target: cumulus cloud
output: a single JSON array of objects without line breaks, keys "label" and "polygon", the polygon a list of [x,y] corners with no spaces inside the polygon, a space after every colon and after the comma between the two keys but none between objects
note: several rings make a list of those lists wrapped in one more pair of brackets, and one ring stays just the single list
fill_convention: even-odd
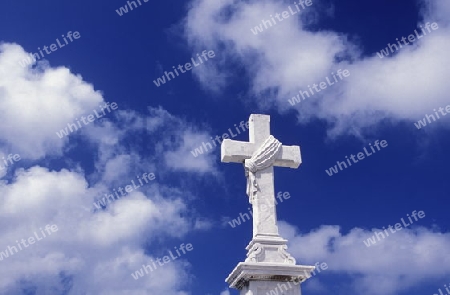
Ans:
[{"label": "cumulus cloud", "polygon": [[289,251],[297,260],[299,264],[313,264],[318,261],[327,263],[329,267],[327,272],[351,275],[354,289],[358,293],[378,295],[379,294],[394,294],[420,284],[426,280],[440,278],[450,275],[450,259],[447,254],[450,246],[450,234],[440,232],[422,227],[412,228],[404,228],[369,247],[365,245],[364,241],[373,236],[374,232],[382,231],[382,229],[374,229],[370,231],[356,227],[346,234],[341,233],[340,226],[323,226],[308,233],[299,233],[297,228],[285,222],[280,222],[280,227],[283,237],[289,240]]},{"label": "cumulus cloud", "polygon": [[[0,47],[0,113],[4,121],[0,128],[0,155],[18,153],[24,161],[0,171],[0,222],[3,226],[0,232],[0,294],[16,294],[33,291],[37,294],[83,294],[87,292],[98,294],[153,294],[186,295],[185,289],[190,279],[188,258],[181,257],[139,280],[134,280],[131,274],[175,245],[161,246],[165,239],[180,240],[191,230],[209,230],[211,223],[190,211],[186,197],[190,193],[163,181],[159,176],[179,170],[205,172],[212,170],[212,157],[208,155],[196,162],[183,159],[192,156],[188,149],[194,139],[203,139],[206,133],[198,128],[160,108],[149,108],[149,114],[139,114],[133,111],[121,109],[114,112],[110,119],[102,120],[79,130],[79,136],[60,138],[55,133],[81,115],[91,114],[103,100],[102,95],[80,77],[63,67],[53,68],[45,62],[23,67],[18,64],[27,55],[19,45],[3,43]],[[94,209],[94,202],[128,184],[144,173],[155,173],[156,179],[122,197],[108,202],[106,207]],[[58,231],[32,245],[25,246],[17,253],[13,248],[23,239],[28,239],[47,225],[57,225]],[[84,162],[78,162],[66,152],[81,148],[94,167],[86,167]],[[57,159],[62,167],[56,170],[36,165],[36,160]]]},{"label": "cumulus cloud", "polygon": [[35,66],[29,65],[25,67],[20,66],[20,61],[28,57],[27,53],[18,44],[0,44],[0,112],[3,122],[0,127],[0,142],[5,143],[4,148],[11,152],[20,154],[23,158],[36,159],[43,158],[48,154],[61,155],[67,139],[60,139],[55,132],[62,129],[82,115],[91,114],[103,100],[102,95],[94,89],[92,85],[82,80],[81,76],[72,74],[66,67],[51,68],[44,61]]},{"label": "cumulus cloud", "polygon": [[[179,216],[187,209],[184,203],[179,197],[163,197],[157,193],[145,196],[142,192],[135,192],[110,204],[106,209],[98,212],[91,211],[96,192],[96,188],[89,188],[82,174],[65,170],[57,172],[38,167],[22,170],[18,172],[13,183],[0,185],[0,201],[2,205],[0,212],[0,220],[4,225],[0,234],[2,243],[0,250],[10,255],[3,255],[0,284],[1,293],[12,292],[21,286],[24,279],[31,285],[38,290],[38,294],[44,294],[51,289],[63,291],[67,287],[67,282],[74,286],[70,294],[98,290],[98,294],[123,294],[124,289],[137,293],[150,288],[169,294],[179,294],[176,289],[182,286],[184,281],[179,279],[187,276],[188,265],[181,262],[161,267],[155,275],[165,277],[164,281],[155,277],[137,281],[132,280],[131,273],[150,261],[152,256],[144,254],[142,246],[162,237],[181,237],[189,228],[189,221]],[[17,253],[9,251],[8,245],[18,247],[16,240],[27,239],[47,225],[57,225],[58,231],[33,245],[30,245]]]},{"label": "cumulus cloud", "polygon": [[[446,51],[450,43],[449,12],[449,1],[425,1],[421,13],[423,20],[418,26],[427,22],[437,22],[439,27],[410,46],[404,47],[395,54],[381,59],[374,53],[369,56],[363,56],[360,49],[349,41],[346,36],[336,32],[310,29],[311,22],[317,22],[318,12],[321,8],[321,1],[313,1],[313,5],[299,13],[284,20],[256,35],[250,31],[260,24],[262,19],[268,20],[270,15],[287,11],[290,3],[272,0],[254,1],[224,0],[212,4],[205,0],[194,0],[184,23],[186,38],[193,48],[221,48],[217,60],[209,65],[223,74],[207,81],[209,85],[216,83],[214,87],[223,87],[231,76],[229,64],[238,65],[244,69],[251,86],[250,93],[256,100],[261,108],[268,107],[267,100],[282,113],[293,109],[297,111],[299,121],[306,122],[315,117],[330,122],[330,135],[349,133],[360,134],[365,128],[376,124],[385,119],[394,121],[405,120],[418,120],[435,108],[448,106],[448,96],[450,85],[444,81],[450,75],[450,58]],[[351,76],[293,106],[287,101],[302,91],[308,90],[308,86],[322,82],[339,69],[348,69]],[[209,74],[214,70],[209,68],[203,74]],[[403,32],[406,37],[415,32]],[[380,50],[388,45],[384,43]]]},{"label": "cumulus cloud", "polygon": [[146,129],[156,135],[163,136],[162,140],[158,142],[155,152],[161,155],[164,160],[165,166],[176,171],[187,172],[194,172],[203,173],[216,172],[215,160],[211,151],[202,149],[202,153],[195,153],[195,149],[202,146],[203,142],[211,142],[206,131],[199,130],[200,128],[188,123],[184,119],[176,117],[160,107],[158,108],[149,107],[150,114],[147,119]]},{"label": "cumulus cloud", "polygon": [[174,150],[166,152],[164,156],[167,166],[177,170],[184,171],[209,172],[215,172],[215,159],[211,153],[211,150],[203,152],[202,154],[198,153],[196,157],[191,153],[200,147],[203,147],[202,143],[211,141],[205,133],[201,134],[194,134],[191,130],[186,130],[178,135],[181,139],[180,145]]}]

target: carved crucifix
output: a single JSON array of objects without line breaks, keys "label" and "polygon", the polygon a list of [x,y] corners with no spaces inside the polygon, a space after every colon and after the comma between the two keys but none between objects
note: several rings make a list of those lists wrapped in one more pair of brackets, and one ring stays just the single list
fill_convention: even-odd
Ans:
[{"label": "carved crucifix", "polygon": [[226,139],[222,142],[221,149],[221,161],[226,162],[243,163],[246,168],[247,178],[248,183],[247,192],[253,207],[253,237],[275,236],[279,237],[275,204],[274,177],[274,166],[294,168],[298,168],[301,163],[300,146],[284,146],[270,134],[270,115],[251,114],[249,120],[249,142],[243,142]]}]

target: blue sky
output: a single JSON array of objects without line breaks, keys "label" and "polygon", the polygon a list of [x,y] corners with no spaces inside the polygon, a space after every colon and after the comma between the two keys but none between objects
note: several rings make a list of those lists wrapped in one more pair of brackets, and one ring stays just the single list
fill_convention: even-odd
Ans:
[{"label": "blue sky", "polygon": [[[328,268],[302,284],[303,294],[435,294],[449,284],[450,264],[448,153],[450,142],[446,107],[450,105],[450,55],[450,6],[448,0],[400,1],[313,0],[311,5],[269,26],[270,17],[294,7],[294,2],[269,0],[257,1],[220,0],[144,2],[131,10],[126,1],[114,0],[106,2],[49,0],[44,2],[4,2],[0,14],[0,225],[0,294],[136,294],[219,295],[239,294],[223,281],[237,264],[245,259],[245,248],[252,236],[251,222],[232,223],[249,208],[242,165],[220,163],[220,148],[214,146],[195,156],[194,152],[248,119],[252,112],[271,115],[271,133],[284,144],[301,146],[303,164],[297,169],[275,168],[275,190],[292,196],[277,205],[280,233],[289,240],[289,251],[300,264],[327,263]],[[158,86],[153,82],[178,65],[185,65],[205,50],[215,55]],[[372,147],[376,141],[386,140],[388,146],[341,170],[336,163]],[[404,219],[409,225],[367,246],[374,234]],[[155,270],[135,279],[142,266],[170,254],[177,256]],[[125,196],[99,204],[103,198],[133,183],[141,185],[129,188]],[[46,225],[56,225],[58,230],[42,238]],[[425,217],[407,222],[413,211],[425,213]],[[289,103],[303,91],[310,91],[310,97]],[[235,140],[248,141],[248,131],[233,136]],[[349,70],[349,76],[332,78],[339,70]],[[411,35],[416,36],[409,44],[395,42]],[[45,48],[34,63],[28,56]],[[181,251],[182,244],[192,246],[191,251]],[[329,176],[332,166],[339,172]]]}]

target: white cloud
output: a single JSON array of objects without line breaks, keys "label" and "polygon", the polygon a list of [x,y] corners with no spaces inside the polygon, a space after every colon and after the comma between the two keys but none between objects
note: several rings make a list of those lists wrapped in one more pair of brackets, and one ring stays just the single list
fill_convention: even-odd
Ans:
[{"label": "white cloud", "polygon": [[[225,86],[229,67],[225,67],[225,61],[243,65],[250,81],[252,94],[256,97],[260,107],[266,107],[271,99],[281,113],[296,108],[300,122],[306,122],[313,118],[320,118],[331,123],[330,135],[349,133],[359,134],[363,129],[374,125],[386,118],[396,120],[418,120],[435,108],[449,105],[448,95],[450,86],[444,79],[450,75],[450,57],[446,51],[450,43],[449,6],[448,1],[425,1],[425,8],[422,12],[425,22],[438,22],[439,29],[430,33],[408,48],[403,48],[393,57],[380,59],[375,53],[370,57],[360,57],[360,50],[342,35],[331,31],[310,31],[298,15],[292,16],[254,36],[250,29],[261,23],[261,19],[269,19],[269,15],[288,10],[289,3],[271,0],[253,1],[224,0],[212,4],[205,0],[195,0],[192,5],[185,22],[185,34],[194,50],[205,47],[210,48],[223,48],[214,63],[210,63],[224,78],[215,77],[207,82],[212,88]],[[287,101],[301,90],[308,90],[307,86],[323,81],[339,68],[350,70],[351,75],[340,83],[329,87],[326,92],[318,93],[292,107]],[[301,16],[307,16],[308,21],[316,21],[318,9],[322,9],[319,2],[313,0],[313,5],[304,10]],[[414,32],[403,32],[406,37]],[[388,44],[383,44],[379,50],[383,49]],[[209,68],[205,75],[213,70]]]},{"label": "white cloud", "polygon": [[[0,142],[4,142],[5,153],[19,153],[21,157],[35,160],[49,155],[58,156],[63,155],[69,138],[60,139],[56,133],[83,115],[92,114],[94,109],[99,110],[99,105],[103,100],[101,93],[94,90],[93,86],[83,81],[81,76],[72,74],[66,67],[51,68],[46,62],[40,62],[37,67],[22,67],[18,63],[29,55],[17,44],[1,44],[0,49],[0,114],[4,122],[0,127]],[[91,142],[97,145],[99,158],[95,167],[101,172],[107,170],[112,172],[104,175],[106,181],[121,178],[116,172],[121,170],[123,175],[129,172],[119,168],[127,167],[123,161],[133,161],[140,164],[142,159],[135,155],[130,158],[129,153],[119,142],[135,131],[160,137],[163,144],[160,151],[169,168],[184,171],[209,172],[214,171],[214,159],[209,153],[195,159],[189,151],[208,139],[206,133],[161,108],[149,108],[149,115],[142,115],[133,111],[120,109],[120,104],[119,109],[100,122],[86,126],[76,132],[84,136]],[[115,116],[115,124],[106,118]]]},{"label": "white cloud", "polygon": [[164,160],[165,166],[176,171],[205,173],[216,172],[215,160],[210,150],[204,152],[196,157],[191,152],[203,144],[202,143],[211,141],[205,131],[200,131],[198,127],[194,126],[183,119],[172,115],[160,107],[156,108],[149,107],[150,114],[147,118],[147,130],[154,134],[158,134],[163,137],[157,145],[155,152],[161,155]]},{"label": "white cloud", "polygon": [[[189,192],[160,181],[159,176],[177,170],[207,172],[213,167],[209,154],[196,163],[174,162],[168,170],[165,166],[166,153],[176,158],[184,152],[190,157],[188,140],[204,137],[204,132],[162,109],[150,109],[150,115],[142,115],[129,110],[118,110],[113,113],[114,119],[97,122],[79,130],[83,141],[71,141],[71,149],[80,148],[91,157],[96,169],[87,176],[82,163],[76,162],[65,154],[68,148],[68,139],[59,139],[55,132],[63,128],[76,117],[92,112],[103,99],[99,92],[64,67],[52,68],[44,63],[34,68],[22,67],[17,63],[27,55],[19,45],[1,44],[0,49],[0,113],[4,121],[0,128],[0,154],[19,153],[22,158],[35,160],[49,156],[60,161],[68,168],[55,171],[24,161],[9,168],[8,179],[0,182],[0,252],[4,252],[8,246],[17,246],[16,240],[32,236],[40,227],[54,224],[59,228],[56,233],[0,261],[0,294],[18,294],[27,288],[36,290],[36,294],[62,293],[70,289],[69,294],[83,294],[88,291],[97,294],[154,294],[187,295],[183,290],[190,281],[188,257],[182,257],[140,280],[134,280],[131,274],[158,256],[144,252],[155,247],[158,252],[166,250],[156,247],[154,241],[160,242],[169,237],[180,240],[191,230],[208,230],[210,222],[190,213],[186,197]],[[144,172],[155,173],[157,179],[123,197],[108,204],[104,210],[93,210],[95,201],[133,179]],[[142,153],[142,143],[149,138],[146,153]],[[0,177],[5,177],[5,171],[0,171]]]},{"label": "white cloud", "polygon": [[197,218],[195,221],[194,225],[194,229],[201,230],[207,230],[211,229],[214,225],[213,222],[204,218]]},{"label": "white cloud", "polygon": [[19,66],[19,62],[27,56],[26,52],[19,45],[11,44],[0,44],[0,114],[3,122],[0,126],[0,141],[5,141],[7,150],[13,153],[19,153],[23,158],[36,159],[44,157],[48,154],[61,155],[67,139],[60,139],[55,132],[62,129],[82,115],[91,114],[103,100],[102,95],[93,89],[92,85],[83,81],[81,76],[73,74],[65,67],[51,68],[45,63],[40,63],[35,68]]},{"label": "white cloud", "polygon": [[[96,188],[89,188],[82,174],[65,170],[58,172],[51,172],[44,168],[36,167],[27,170],[20,170],[12,184],[0,184],[0,220],[4,225],[0,233],[0,251],[6,250],[8,246],[17,246],[16,240],[33,236],[34,232],[48,224],[58,225],[58,232],[1,261],[0,278],[0,293],[11,292],[25,279],[38,288],[38,294],[44,294],[49,288],[64,289],[62,276],[68,276],[75,286],[71,294],[79,294],[88,290],[100,294],[122,294],[127,290],[140,294],[148,289],[159,290],[165,294],[179,294],[177,290],[186,283],[187,266],[180,261],[160,268],[155,276],[136,281],[131,277],[131,273],[150,261],[151,256],[143,253],[142,245],[166,236],[181,237],[190,229],[189,221],[179,215],[187,209],[181,198],[164,197],[156,193],[146,196],[140,192],[135,192],[110,204],[105,211],[95,213],[84,208],[91,208],[96,192]],[[163,276],[164,280],[155,277]]]},{"label": "white cloud", "polygon": [[[390,235],[368,248],[363,241],[373,236],[374,232],[354,227],[348,234],[341,234],[339,226],[323,226],[309,233],[300,234],[296,228],[284,222],[280,222],[280,227],[283,237],[289,240],[289,252],[297,259],[297,263],[304,264],[319,262],[326,262],[328,266],[327,273],[351,274],[355,292],[374,295],[383,294],[394,294],[420,284],[427,279],[434,279],[450,275],[450,259],[447,254],[450,247],[450,234],[438,232],[421,227],[413,229],[407,228]],[[373,229],[377,231],[382,231],[382,229]]]},{"label": "white cloud", "polygon": [[[102,175],[102,181],[109,183],[122,179],[124,175],[136,171],[143,170],[160,174],[161,170],[155,171],[162,167],[171,171],[206,173],[216,172],[215,156],[208,150],[196,157],[190,152],[205,142],[209,142],[207,133],[184,119],[173,115],[161,107],[156,108],[148,107],[149,114],[142,114],[129,110],[119,110],[114,113],[115,119],[114,123],[107,121],[82,131],[89,140],[97,145],[99,150],[99,158],[96,164],[96,168]],[[126,148],[118,142],[134,142],[138,145]],[[137,151],[145,145],[148,154],[142,155]]]},{"label": "white cloud", "polygon": [[190,152],[195,151],[196,148],[202,147],[203,142],[211,144],[206,134],[196,134],[189,130],[183,130],[178,135],[181,139],[181,143],[175,150],[167,151],[164,155],[166,165],[174,169],[184,171],[207,172],[215,172],[215,160],[210,150],[201,154],[196,157]]}]

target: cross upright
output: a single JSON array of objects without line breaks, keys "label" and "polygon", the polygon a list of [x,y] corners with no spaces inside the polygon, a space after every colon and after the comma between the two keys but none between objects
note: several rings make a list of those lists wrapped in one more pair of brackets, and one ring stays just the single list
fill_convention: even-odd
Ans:
[{"label": "cross upright", "polygon": [[[255,172],[255,179],[258,185],[256,195],[251,201],[253,208],[253,238],[266,237],[279,237],[275,204],[274,175],[273,166],[294,168],[298,168],[301,163],[301,155],[299,146],[286,146],[282,145],[274,160],[273,164],[266,168]],[[244,163],[245,159],[250,159],[254,154],[264,143],[270,136],[270,115],[252,114],[249,119],[249,142],[238,141],[227,139],[223,140],[221,147],[221,162]]]}]

